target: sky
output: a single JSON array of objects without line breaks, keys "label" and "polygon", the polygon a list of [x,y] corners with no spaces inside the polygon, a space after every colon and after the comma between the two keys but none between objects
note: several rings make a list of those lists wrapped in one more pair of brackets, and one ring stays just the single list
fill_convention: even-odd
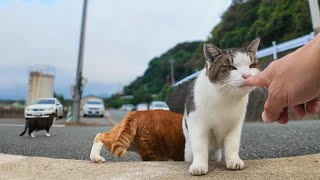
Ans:
[{"label": "sky", "polygon": [[[147,68],[150,60],[162,54],[179,43],[198,40],[206,40],[214,26],[221,20],[221,16],[231,3],[231,0],[200,0],[196,1],[184,0],[118,0],[88,0],[87,22],[84,55],[83,75],[88,81],[85,87],[84,95],[108,96],[121,91],[123,87],[142,75]],[[80,29],[83,0],[0,0],[0,99],[25,99],[28,91],[29,72],[36,68],[40,68],[54,73],[54,80],[55,92],[63,95],[67,98],[71,98],[71,88],[75,81],[79,43]]]}]

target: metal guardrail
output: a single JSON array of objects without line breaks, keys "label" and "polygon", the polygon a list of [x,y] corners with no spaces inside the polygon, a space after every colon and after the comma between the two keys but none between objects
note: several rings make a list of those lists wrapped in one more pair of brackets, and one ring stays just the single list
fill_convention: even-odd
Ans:
[{"label": "metal guardrail", "polygon": [[194,73],[179,81],[174,85],[174,87],[179,85],[190,80],[191,79],[195,78],[196,77],[200,74],[200,71],[198,71]]},{"label": "metal guardrail", "polygon": [[292,40],[287,41],[283,43],[278,44],[277,45],[275,41],[272,42],[273,46],[260,50],[257,53],[257,57],[260,58],[272,55],[274,59],[277,59],[277,53],[282,52],[295,48],[303,46],[309,42],[309,41],[315,37],[315,33],[313,32],[311,33]]},{"label": "metal guardrail", "polygon": [[[311,32],[311,33],[292,40],[287,41],[283,43],[278,44],[277,45],[275,41],[272,42],[273,46],[257,51],[257,57],[260,58],[272,55],[273,57],[273,59],[277,59],[277,54],[285,51],[303,46],[313,39],[315,37],[315,33],[313,32]],[[200,72],[196,72],[177,82],[174,86],[177,86],[194,78],[198,76]]]}]

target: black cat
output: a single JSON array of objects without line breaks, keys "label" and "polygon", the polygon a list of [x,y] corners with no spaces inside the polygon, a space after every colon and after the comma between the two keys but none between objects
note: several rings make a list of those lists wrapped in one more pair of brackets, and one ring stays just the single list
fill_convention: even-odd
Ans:
[{"label": "black cat", "polygon": [[46,136],[50,136],[49,131],[52,125],[55,118],[55,117],[54,113],[47,118],[27,118],[26,121],[25,127],[24,131],[19,135],[22,136],[26,133],[27,129],[28,130],[28,134],[32,137],[35,137],[35,134],[34,136],[33,131],[46,130]]}]

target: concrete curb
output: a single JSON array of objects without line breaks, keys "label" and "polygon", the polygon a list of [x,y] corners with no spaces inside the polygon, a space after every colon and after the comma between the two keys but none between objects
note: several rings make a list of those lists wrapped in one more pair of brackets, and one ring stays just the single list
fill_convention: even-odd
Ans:
[{"label": "concrete curb", "polygon": [[245,161],[246,165],[245,169],[241,171],[229,171],[225,169],[224,162],[218,163],[210,163],[209,172],[207,175],[199,177],[189,175],[188,170],[189,164],[185,162],[175,162],[171,161],[163,162],[109,162],[102,164],[95,164],[88,161],[77,160],[57,159],[34,157],[29,157],[0,154],[0,179],[87,179],[199,179],[197,178],[206,179],[283,179],[320,179],[320,154],[309,155],[296,157],[258,160],[249,160]]}]

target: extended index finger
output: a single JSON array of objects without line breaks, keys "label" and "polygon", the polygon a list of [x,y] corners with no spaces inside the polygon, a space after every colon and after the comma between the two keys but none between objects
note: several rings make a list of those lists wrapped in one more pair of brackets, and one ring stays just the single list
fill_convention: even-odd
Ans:
[{"label": "extended index finger", "polygon": [[250,86],[268,87],[269,87],[270,83],[267,79],[266,74],[263,70],[262,72],[261,72],[254,76],[250,77],[246,79],[246,84]]}]

